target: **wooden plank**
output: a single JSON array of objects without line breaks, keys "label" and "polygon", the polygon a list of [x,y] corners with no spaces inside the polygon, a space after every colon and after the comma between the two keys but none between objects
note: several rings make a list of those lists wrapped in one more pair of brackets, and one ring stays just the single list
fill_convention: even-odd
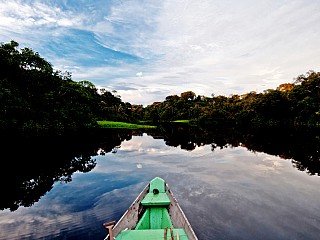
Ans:
[{"label": "wooden plank", "polygon": [[[129,240],[127,239],[134,240],[151,240],[149,239],[156,240],[164,240],[164,229],[156,229],[152,230],[130,230],[124,231],[119,234],[117,238],[117,240]],[[175,235],[179,234],[179,239],[182,240],[188,240],[188,237],[184,229],[179,228],[181,229],[172,229],[172,234]],[[166,234],[167,239],[171,239],[171,235],[170,231],[166,231],[167,235]]]},{"label": "wooden plank", "polygon": [[[139,206],[142,200],[149,190],[149,183],[138,196],[130,206],[128,209],[121,218],[117,222],[113,229],[113,234],[115,238],[122,230],[127,229],[134,229],[138,221],[139,210]],[[104,240],[110,240],[109,235],[109,233],[105,238]]]},{"label": "wooden plank", "polygon": [[195,235],[194,231],[191,226],[191,225],[188,220],[177,201],[172,192],[168,184],[166,184],[167,192],[168,192],[168,196],[171,202],[169,209],[169,214],[171,218],[171,220],[175,228],[184,228],[186,232],[189,237],[189,240],[198,240],[197,236]]},{"label": "wooden plank", "polygon": [[148,192],[153,192],[156,188],[160,193],[164,193],[166,191],[165,186],[165,181],[162,179],[158,177],[154,178],[150,183],[150,191]]},{"label": "wooden plank", "polygon": [[[172,229],[176,236],[182,240],[198,240],[189,222],[167,184],[160,178],[154,178],[143,190],[121,218],[113,229],[114,236],[117,240],[126,239],[133,239],[131,240],[140,239],[147,239],[151,236],[144,231],[150,231],[151,235],[155,234],[153,239],[164,240],[164,230],[169,240],[171,236],[170,231],[165,231],[165,227],[172,228]],[[134,230],[139,220],[140,213],[143,208],[146,208],[141,203],[148,193],[153,194],[145,199],[151,202],[154,201],[154,196],[158,195],[158,204],[165,204],[165,206],[158,206],[162,212],[162,216],[154,220],[154,226],[160,227],[163,229]],[[123,236],[128,233],[130,233],[129,238],[124,238]],[[159,237],[157,238],[158,234],[156,230],[161,230]],[[147,207],[150,208],[155,208],[154,204]],[[182,229],[183,233],[174,231]],[[154,191],[156,189],[155,193],[151,191],[151,184]],[[160,215],[156,210],[154,215]],[[105,240],[110,240],[108,234]],[[166,186],[164,192],[162,186]],[[145,233],[148,237],[143,237]],[[166,224],[170,221],[170,225]],[[133,238],[130,238],[132,233]],[[141,228],[147,227],[145,225]],[[166,211],[165,215],[164,209]]]},{"label": "wooden plank", "polygon": [[159,194],[148,193],[145,197],[141,202],[142,205],[145,206],[167,206],[171,203],[169,198],[166,193],[157,193]]}]

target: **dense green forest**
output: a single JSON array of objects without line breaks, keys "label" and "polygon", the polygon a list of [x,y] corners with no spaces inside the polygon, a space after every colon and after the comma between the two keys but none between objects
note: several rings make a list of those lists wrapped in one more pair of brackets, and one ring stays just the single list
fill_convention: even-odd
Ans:
[{"label": "dense green forest", "polygon": [[101,120],[133,122],[146,121],[157,123],[172,121],[180,119],[187,119],[200,125],[210,126],[223,124],[242,127],[247,126],[270,126],[291,125],[298,126],[302,125],[315,126],[319,125],[320,115],[320,73],[311,70],[304,74],[297,76],[292,83],[285,83],[274,89],[269,89],[261,93],[252,92],[242,95],[220,96],[200,96],[191,91],[184,92],[179,95],[167,96],[163,102],[155,102],[149,106],[136,105],[122,101],[116,91],[110,92],[104,89],[98,90],[94,84],[87,80],[77,82],[72,80],[71,73],[54,70],[51,64],[30,48],[19,48],[18,42],[12,41],[8,43],[1,43],[0,51],[0,131],[12,131],[20,133],[45,134],[62,134],[83,129],[99,128],[97,121]]},{"label": "dense green forest", "polygon": [[78,82],[73,81],[69,72],[54,71],[52,65],[44,59],[36,52],[28,48],[18,49],[19,45],[16,41],[12,41],[9,43],[1,44],[0,49],[0,129],[3,131],[16,131],[25,133],[40,134],[61,134],[82,129],[97,127],[97,120],[105,119],[122,120],[129,118],[131,105],[121,101],[120,97],[102,89],[99,94],[94,84],[86,80]]},{"label": "dense green forest", "polygon": [[266,90],[262,93],[251,92],[243,95],[219,96],[206,97],[197,95],[191,91],[184,92],[179,95],[167,96],[164,102],[156,102],[148,106],[144,109],[141,108],[140,118],[151,119],[154,121],[164,121],[180,119],[189,119],[201,124],[208,125],[227,124],[235,126],[254,126],[258,127],[265,126],[293,125],[298,126],[304,125],[313,126],[319,125],[320,117],[320,72],[309,71],[304,75],[300,75],[295,79],[293,83],[285,83],[280,85],[275,89],[270,89]]}]

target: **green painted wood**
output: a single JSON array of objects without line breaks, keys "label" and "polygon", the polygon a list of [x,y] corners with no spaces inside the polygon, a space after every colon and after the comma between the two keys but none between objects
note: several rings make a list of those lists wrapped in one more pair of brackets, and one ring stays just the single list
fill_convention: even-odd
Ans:
[{"label": "green painted wood", "polygon": [[[153,230],[130,230],[122,231],[116,238],[116,240],[164,240],[164,229],[155,229]],[[188,240],[185,230],[181,228],[176,228],[178,229],[173,229],[173,234],[176,240],[177,233],[179,234],[180,240]],[[170,238],[170,229],[168,229],[167,232],[167,239],[169,240]]]},{"label": "green painted wood", "polygon": [[165,185],[165,181],[161,178],[157,177],[152,180],[151,179],[150,185],[150,189],[149,191],[150,193],[153,192],[154,189],[157,189],[160,193],[164,193],[166,192]]},{"label": "green painted wood", "polygon": [[172,222],[169,214],[167,209],[166,208],[162,208],[162,221],[161,228],[165,229],[163,228],[167,227],[169,229],[171,227],[173,227],[173,223]]},{"label": "green painted wood", "polygon": [[137,230],[150,229],[150,209],[147,209],[144,213],[143,215],[137,224],[135,228]]},{"label": "green painted wood", "polygon": [[170,216],[166,208],[158,208],[152,207],[154,208],[148,208],[143,215],[137,224],[135,228],[135,230],[154,229],[163,229],[166,227],[171,228],[169,227],[173,227],[173,225],[171,221]]},{"label": "green painted wood", "polygon": [[162,193],[154,194],[151,192],[150,194],[149,192],[141,202],[142,205],[145,206],[167,206],[171,204],[169,197],[168,198],[167,193]]},{"label": "green painted wood", "polygon": [[145,206],[166,206],[170,205],[170,200],[166,193],[165,182],[164,180],[158,177],[157,177],[152,180],[151,179],[149,191],[142,201],[141,202],[142,205]]},{"label": "green painted wood", "polygon": [[162,223],[162,208],[151,208],[150,211],[150,229],[161,229]]},{"label": "green painted wood", "polygon": [[[118,231],[117,234],[116,240],[158,240],[171,239],[171,233],[170,228],[173,230],[174,239],[177,239],[177,232],[179,235],[179,240],[189,240],[185,230],[183,228],[179,228],[175,229],[171,220],[168,210],[168,206],[171,204],[169,196],[167,195],[165,181],[159,177],[155,177],[150,183],[149,187],[149,191],[140,203],[143,207],[145,211],[143,215],[138,222],[135,228],[131,230],[130,228],[126,230],[122,230],[118,235]],[[164,237],[165,232],[167,232],[167,238]]]}]

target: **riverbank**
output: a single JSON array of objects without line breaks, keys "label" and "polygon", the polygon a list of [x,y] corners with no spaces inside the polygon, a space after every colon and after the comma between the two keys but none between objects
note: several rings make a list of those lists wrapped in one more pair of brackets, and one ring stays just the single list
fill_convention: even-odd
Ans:
[{"label": "riverbank", "polygon": [[156,128],[156,126],[150,125],[137,124],[131,123],[122,122],[112,121],[97,121],[100,127],[105,128],[115,128],[132,129],[145,129]]}]

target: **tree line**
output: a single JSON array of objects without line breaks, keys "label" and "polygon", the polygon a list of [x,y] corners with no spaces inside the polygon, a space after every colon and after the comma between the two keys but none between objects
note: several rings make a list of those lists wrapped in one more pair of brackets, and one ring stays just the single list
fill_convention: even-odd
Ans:
[{"label": "tree line", "polygon": [[176,95],[167,96],[163,102],[156,102],[144,108],[142,106],[133,108],[133,113],[138,119],[150,120],[154,122],[163,122],[172,121],[180,119],[187,119],[203,125],[221,125],[244,126],[254,126],[258,127],[265,126],[279,126],[283,125],[298,126],[317,126],[320,122],[320,73],[311,70],[304,74],[300,75],[294,79],[294,83],[285,83],[280,85],[275,89],[270,89],[266,90],[262,93],[257,93],[253,91],[243,95],[219,96],[212,95],[211,97],[197,95],[191,91],[181,93],[180,96]]},{"label": "tree line", "polygon": [[59,70],[54,70],[51,64],[30,48],[25,48],[19,49],[19,43],[12,41],[9,43],[2,43],[0,47],[0,131],[16,131],[24,133],[41,134],[62,134],[74,131],[93,128],[97,127],[97,120],[105,119],[122,120],[129,118],[131,104],[123,102],[119,96],[104,89],[97,90],[94,84],[86,80],[78,82],[73,81],[69,72],[63,72]]},{"label": "tree line", "polygon": [[77,82],[73,81],[70,73],[54,70],[51,64],[30,48],[20,48],[16,41],[0,44],[0,131],[15,131],[27,133],[63,134],[68,132],[94,128],[98,127],[97,120],[107,120],[133,122],[144,121],[155,123],[168,122],[181,119],[187,119],[201,125],[210,126],[214,125],[255,126],[303,125],[314,126],[319,125],[320,115],[320,72],[310,71],[295,78],[293,83],[285,83],[274,89],[269,89],[261,93],[251,92],[242,95],[220,96],[200,96],[191,91],[187,91],[180,94],[167,96],[163,102],[155,102],[147,106],[137,105],[122,101],[116,91],[111,92],[104,89],[97,89],[95,85],[87,80]]}]

